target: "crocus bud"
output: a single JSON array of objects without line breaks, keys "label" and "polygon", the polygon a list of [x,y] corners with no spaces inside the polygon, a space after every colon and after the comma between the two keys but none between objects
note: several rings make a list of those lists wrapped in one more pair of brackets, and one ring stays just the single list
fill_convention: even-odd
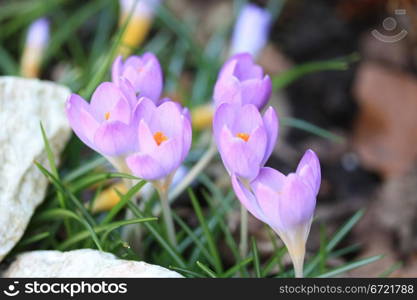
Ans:
[{"label": "crocus bud", "polygon": [[303,157],[299,164],[295,173],[291,173],[286,176],[279,172],[271,168],[262,168],[257,177],[248,186],[235,175],[232,176],[232,180],[233,188],[239,200],[255,217],[269,225],[280,237],[286,246],[293,262],[295,271],[297,277],[303,277],[303,264],[305,252],[305,247],[312,221],[316,203],[316,198],[320,187],[321,177],[320,164],[316,155],[312,150],[308,150]]},{"label": "crocus bud", "polygon": [[215,85],[213,98],[216,106],[218,106],[222,103],[233,103],[242,105],[247,104],[254,104],[258,109],[262,109],[268,101],[272,91],[272,85],[270,77],[268,75],[264,75],[263,70],[260,66],[255,64],[251,55],[247,53],[242,53],[233,56],[224,64],[219,74],[217,81]]},{"label": "crocus bud", "polygon": [[150,99],[141,98],[137,108],[135,117],[139,120],[137,150],[135,153],[127,157],[126,162],[133,174],[146,180],[153,181],[162,180],[173,175],[184,160],[190,149],[191,145],[192,133],[190,120],[183,112],[179,104],[168,100],[157,107]]},{"label": "crocus bud", "polygon": [[42,18],[33,22],[30,26],[27,34],[25,46],[22,57],[21,64],[21,72],[22,76],[31,78],[38,77],[42,60],[43,55],[48,43],[50,34],[49,33],[49,24],[48,19]]},{"label": "crocus bud", "polygon": [[133,90],[130,86],[130,93],[128,93],[129,89],[129,83],[124,81],[124,92],[111,82],[104,82],[99,85],[93,94],[90,103],[87,102],[77,94],[73,94],[68,98],[66,106],[66,111],[69,122],[76,135],[89,147],[107,157],[119,171],[126,171],[124,160],[125,156],[135,150],[137,139],[137,120],[134,119],[134,109],[137,101]]},{"label": "crocus bud", "polygon": [[[120,19],[119,23],[122,27],[126,21],[129,20],[121,39],[121,45],[118,50],[119,54],[126,56],[130,54],[132,49],[140,45],[146,37],[151,27],[155,10],[159,4],[160,0],[120,0]],[[130,15],[130,13],[132,18],[128,19]]]},{"label": "crocus bud", "polygon": [[233,31],[231,48],[230,51],[232,55],[239,53],[246,52],[250,53],[256,58],[260,52],[264,47],[268,39],[269,31],[272,19],[270,13],[265,9],[250,3],[244,6],[240,12]]},{"label": "crocus bud", "polygon": [[159,103],[163,87],[163,76],[160,64],[156,56],[151,53],[146,53],[141,56],[131,56],[124,61],[121,56],[117,57],[113,63],[112,68],[112,81],[119,87],[123,78],[129,81],[140,98],[141,97],[145,97],[150,99],[157,104]]},{"label": "crocus bud", "polygon": [[255,106],[251,104],[247,104],[242,106],[232,104],[224,103],[217,108],[214,116],[213,129],[215,140],[223,162],[230,175],[234,174],[249,181],[255,178],[268,159],[272,152],[276,142],[278,131],[278,119],[274,109],[271,107],[267,109],[263,117]]}]

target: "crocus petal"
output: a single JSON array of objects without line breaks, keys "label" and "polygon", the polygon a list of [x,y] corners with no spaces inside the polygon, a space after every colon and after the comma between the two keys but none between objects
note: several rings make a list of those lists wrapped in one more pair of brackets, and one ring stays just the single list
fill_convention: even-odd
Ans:
[{"label": "crocus petal", "polygon": [[133,123],[138,125],[140,120],[145,120],[146,123],[149,123],[151,119],[157,108],[153,101],[147,98],[141,97],[138,101],[134,109],[133,114]]},{"label": "crocus petal", "polygon": [[263,72],[262,68],[254,63],[253,58],[249,53],[245,53],[238,55],[234,56],[238,58],[238,62],[235,69],[234,75],[241,81],[243,81],[251,79],[259,79],[263,77]]},{"label": "crocus petal", "polygon": [[249,139],[246,143],[245,147],[246,146],[251,154],[251,158],[253,162],[254,162],[261,167],[263,166],[263,162],[265,154],[267,147],[268,140],[266,131],[264,127],[258,127],[251,132]]},{"label": "crocus petal", "polygon": [[27,33],[26,42],[26,46],[31,48],[33,49],[40,48],[44,48],[47,44],[50,38],[50,28],[49,30],[50,25],[48,19],[44,18],[40,18],[36,20],[29,26],[29,28]]},{"label": "crocus petal", "polygon": [[138,146],[139,152],[146,153],[151,153],[156,150],[158,146],[151,131],[150,130],[147,124],[144,120],[141,120],[139,124],[138,135]]},{"label": "crocus petal", "polygon": [[150,154],[161,166],[164,170],[166,175],[170,174],[178,168],[182,162],[182,144],[181,146],[182,141],[177,138],[172,138],[167,141],[163,142]]},{"label": "crocus petal", "polygon": [[137,94],[141,97],[143,96],[142,93],[140,80],[139,82],[139,70],[131,64],[129,65],[125,63],[125,66],[123,72],[123,77],[127,79],[131,84]]},{"label": "crocus petal", "polygon": [[250,103],[254,105],[259,109],[262,109],[267,103],[271,95],[272,91],[272,84],[269,76],[265,76],[265,79],[250,79],[246,80],[241,83],[242,103],[245,104]]},{"label": "crocus petal", "polygon": [[271,168],[266,167],[261,169],[256,179],[251,182],[251,186],[254,193],[256,197],[258,204],[271,227],[276,227],[277,222],[279,222],[279,218],[278,203],[280,199],[281,190],[285,183],[286,176],[278,171]]},{"label": "crocus petal", "polygon": [[238,56],[243,54],[237,54],[237,55],[230,57],[223,65],[219,73],[218,78],[229,77],[234,76],[235,69],[238,62]]},{"label": "crocus petal", "polygon": [[315,152],[309,149],[305,153],[298,166],[296,172],[312,189],[317,196],[320,187],[321,179],[321,170],[319,160]]},{"label": "crocus petal", "polygon": [[[267,103],[270,97],[271,97],[272,91],[272,81],[269,75],[266,75],[263,80],[264,89],[263,94],[263,104],[260,104],[260,107],[264,107]],[[260,98],[262,98],[261,96]]]},{"label": "crocus petal", "polygon": [[277,115],[275,111],[272,107],[269,107],[265,113],[263,117],[263,120],[264,124],[267,134],[268,138],[267,139],[267,149],[266,149],[262,164],[265,164],[269,158],[273,151],[274,147],[275,147],[278,134],[278,130],[279,124]]},{"label": "crocus petal", "polygon": [[114,83],[108,82],[104,82],[99,85],[95,91],[92,96],[90,105],[91,111],[95,118],[99,121],[104,121],[106,113],[111,112],[116,105],[121,101],[126,101],[121,91],[117,87]]},{"label": "crocus petal", "polygon": [[142,67],[143,67],[143,62],[141,57],[136,55],[131,55],[125,60],[124,67],[131,66],[135,69],[138,70]]},{"label": "crocus petal", "polygon": [[289,174],[287,177],[286,183],[283,187],[279,203],[280,223],[282,227],[281,230],[284,231],[290,230],[295,227],[305,224],[309,224],[314,213],[316,202],[316,198],[312,190],[301,178],[301,177],[295,174]]},{"label": "crocus petal", "polygon": [[278,171],[272,168],[268,167],[263,167],[256,178],[252,183],[251,181],[251,186],[255,193],[256,195],[258,184],[262,184],[268,187],[273,190],[277,193],[280,193],[285,183],[286,177],[285,175]]},{"label": "crocus petal", "polygon": [[251,104],[255,105],[258,109],[260,109],[264,106],[265,98],[259,96],[264,94],[263,80],[257,79],[248,79],[250,80],[243,81],[241,84],[242,104]]},{"label": "crocus petal", "polygon": [[234,112],[237,116],[233,125],[229,127],[234,134],[241,133],[251,133],[255,129],[259,127],[263,126],[263,121],[260,113],[258,109],[254,105],[250,104],[245,104],[240,109],[236,109]]},{"label": "crocus petal", "polygon": [[129,104],[131,109],[133,110],[133,109],[136,105],[138,101],[135,91],[133,87],[130,82],[126,79],[122,77],[119,81],[119,85],[120,89],[125,97]]},{"label": "crocus petal", "polygon": [[214,94],[213,96],[215,104],[217,107],[224,103],[242,104],[241,95],[241,85],[239,81],[236,77],[232,76],[228,77],[224,75],[223,79],[218,80],[215,85],[214,90]]},{"label": "crocus petal", "polygon": [[126,124],[129,124],[131,119],[131,108],[129,103],[123,98],[121,98],[115,105],[112,110],[109,111],[109,117],[105,120],[108,121],[118,121],[122,122]]},{"label": "crocus petal", "polygon": [[239,138],[233,136],[229,129],[225,126],[222,130],[219,137],[219,143],[220,141],[219,149],[221,153],[221,157],[227,170],[231,173],[235,173],[236,175],[244,178],[250,180],[254,179],[257,175],[261,166],[260,163],[259,157],[253,153],[253,147],[248,147],[245,141]]},{"label": "crocus petal", "polygon": [[264,221],[268,224],[273,228],[277,226],[276,223],[280,224],[279,223],[280,218],[279,211],[278,203],[280,198],[278,193],[277,193],[267,186],[261,183],[258,183],[255,195],[257,202],[261,210],[264,217]]},{"label": "crocus petal", "polygon": [[66,111],[67,117],[72,128],[81,141],[91,148],[95,149],[93,142],[93,137],[99,125],[99,124],[89,112],[89,106],[87,102],[79,96],[75,94],[71,94],[68,99],[66,103]]},{"label": "crocus petal", "polygon": [[168,138],[171,138],[179,136],[182,134],[183,125],[182,118],[182,114],[178,107],[179,106],[171,101],[169,101],[160,105],[155,111],[149,124],[150,129],[154,132],[160,131],[164,133]]},{"label": "crocus petal", "polygon": [[259,207],[257,203],[257,201],[253,194],[245,187],[243,185],[240,181],[235,174],[232,174],[232,185],[235,193],[237,197],[244,207],[253,215],[260,220],[265,222],[265,219],[262,212]]},{"label": "crocus petal", "polygon": [[157,160],[156,160],[147,154],[137,153],[127,157],[126,162],[129,168],[135,176],[142,178],[146,180],[157,180],[162,178],[168,175]]},{"label": "crocus petal", "polygon": [[143,68],[139,71],[138,78],[140,92],[141,96],[147,97],[151,99],[157,103],[161,95],[163,86],[162,70],[158,60],[154,54],[150,53],[145,53],[142,58],[144,62]]},{"label": "crocus petal", "polygon": [[243,8],[239,14],[233,33],[231,49],[231,53],[247,52],[251,53],[255,58],[265,45],[267,41],[271,22],[271,14],[265,9],[253,4],[247,3]]},{"label": "crocus petal", "polygon": [[227,103],[223,103],[216,109],[215,114],[213,120],[213,132],[216,139],[217,139],[223,127],[224,126],[228,126],[226,127],[232,128],[237,114],[235,112],[234,106],[231,105]]},{"label": "crocus petal", "polygon": [[122,75],[123,61],[122,56],[118,56],[114,61],[112,65],[112,71],[111,76],[112,74],[112,80],[115,84],[119,84],[119,80]]},{"label": "crocus petal", "polygon": [[182,154],[181,161],[185,159],[189,152],[191,147],[192,141],[192,129],[190,120],[187,116],[183,114],[182,116],[183,130],[182,152]]},{"label": "crocus petal", "polygon": [[123,123],[119,121],[113,121],[107,122],[101,124],[97,130],[94,137],[94,144],[99,152],[105,155],[112,156],[117,156],[126,154],[132,151],[136,148],[136,141],[134,129],[130,126]]}]

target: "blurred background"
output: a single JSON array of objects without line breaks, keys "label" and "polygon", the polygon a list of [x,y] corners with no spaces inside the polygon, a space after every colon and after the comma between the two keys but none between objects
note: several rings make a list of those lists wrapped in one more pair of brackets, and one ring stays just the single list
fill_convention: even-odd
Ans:
[{"label": "blurred background", "polygon": [[[236,46],[230,43],[236,19],[248,2],[268,12],[267,40],[256,50],[257,61],[274,80],[275,89],[270,104],[276,107],[281,119],[279,142],[268,164],[286,173],[292,170],[307,148],[314,148],[321,160],[323,177],[316,217],[308,245],[309,251],[318,251],[323,230],[331,232],[358,210],[365,209],[365,215],[344,243],[357,245],[357,250],[344,257],[334,259],[337,266],[340,261],[380,254],[386,255],[382,260],[351,272],[349,276],[375,276],[392,267],[393,276],[417,276],[417,0],[274,0],[266,1],[177,0],[151,1],[137,30],[125,28],[124,34],[118,31],[126,15],[118,1],[106,0],[95,1],[55,0],[32,1],[24,0],[4,1],[0,2],[0,74],[33,77],[59,82],[88,98],[100,80],[109,79],[110,53],[121,54],[155,52],[161,61],[165,74],[165,94],[190,107],[193,113],[193,122],[204,141],[210,123],[203,106],[210,102],[212,90],[219,68]],[[73,138],[64,156],[63,173],[83,163],[79,158],[80,150],[87,159],[92,155]],[[206,172],[220,186],[226,186],[229,182],[222,166],[216,163],[209,166]],[[38,38],[30,40],[28,27],[40,18],[46,18],[47,33],[38,33]],[[261,224],[251,218],[250,232],[259,236],[259,248],[267,256],[270,247],[262,244]],[[248,26],[241,34],[241,39],[252,39],[260,33]],[[238,213],[230,221],[231,228],[238,228]],[[176,205],[186,214],[188,207],[179,201]],[[124,48],[111,46],[121,39]],[[193,153],[197,160],[201,153]]]}]

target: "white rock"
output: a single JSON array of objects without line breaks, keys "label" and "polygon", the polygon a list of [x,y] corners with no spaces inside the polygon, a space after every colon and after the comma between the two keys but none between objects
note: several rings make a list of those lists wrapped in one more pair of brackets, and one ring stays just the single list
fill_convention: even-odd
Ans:
[{"label": "white rock", "polygon": [[17,258],[3,274],[3,277],[7,277],[11,278],[18,277],[75,277],[79,278],[94,277],[112,277],[161,278],[178,278],[183,277],[179,274],[157,265],[152,265],[144,262],[130,261],[118,259],[112,254],[90,249],[81,249],[66,252],[54,251],[34,251],[21,254]]},{"label": "white rock", "polygon": [[0,77],[0,261],[20,239],[36,207],[44,198],[48,182],[47,178],[34,166],[34,160],[47,167],[48,164],[40,129],[40,121],[42,121],[53,151],[57,155],[62,151],[70,135],[70,128],[65,115],[65,102],[70,92],[68,88],[50,82],[12,77]]}]

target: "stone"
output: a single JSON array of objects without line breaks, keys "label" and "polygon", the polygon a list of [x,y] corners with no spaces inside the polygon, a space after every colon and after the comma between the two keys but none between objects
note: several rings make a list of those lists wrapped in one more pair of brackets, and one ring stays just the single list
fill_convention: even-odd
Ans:
[{"label": "stone", "polygon": [[112,254],[91,249],[81,249],[66,252],[54,251],[37,251],[27,252],[19,255],[11,265],[2,275],[7,278],[24,277],[47,277],[51,278],[70,277],[82,278],[93,277],[107,278],[116,277],[153,278],[182,278],[180,274],[157,265],[154,265],[143,262],[123,260],[117,258]]},{"label": "stone", "polygon": [[63,149],[70,136],[71,132],[65,113],[65,102],[70,92],[69,88],[50,82],[6,76],[8,77],[0,77],[0,262],[22,236],[29,221],[36,207],[41,203],[45,196],[48,180],[38,169],[33,162],[36,161],[49,168],[47,157],[40,129],[40,121],[43,124],[53,152],[57,161],[59,154]]},{"label": "stone", "polygon": [[417,78],[404,72],[389,69],[378,64],[368,62],[361,65],[357,74],[354,86],[354,95],[359,105],[359,115],[356,121],[353,138],[355,150],[359,153],[360,159],[364,166],[379,173],[386,178],[401,176],[409,172],[417,158],[417,120],[416,116],[417,106]]}]

